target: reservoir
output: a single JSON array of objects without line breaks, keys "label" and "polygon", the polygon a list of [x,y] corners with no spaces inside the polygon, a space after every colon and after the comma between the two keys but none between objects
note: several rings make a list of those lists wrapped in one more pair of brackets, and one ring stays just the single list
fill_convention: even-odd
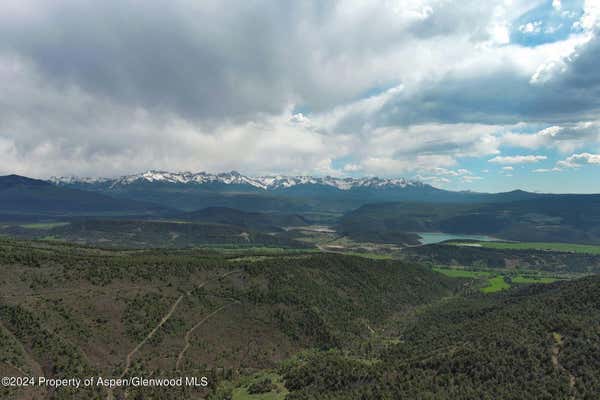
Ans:
[{"label": "reservoir", "polygon": [[415,232],[421,237],[420,241],[422,245],[438,243],[450,240],[466,240],[489,241],[495,241],[499,239],[484,235],[455,234],[446,233],[438,232]]}]

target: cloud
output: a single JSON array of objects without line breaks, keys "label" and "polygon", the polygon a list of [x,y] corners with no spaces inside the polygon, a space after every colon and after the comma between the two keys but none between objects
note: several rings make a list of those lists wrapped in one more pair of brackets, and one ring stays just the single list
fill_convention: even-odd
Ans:
[{"label": "cloud", "polygon": [[[595,65],[600,53],[597,23],[586,22],[583,28],[565,39],[528,47],[507,45],[487,54],[496,56],[490,59],[483,54],[441,75],[442,79],[433,79],[423,82],[414,90],[407,84],[404,91],[388,101],[381,114],[385,119],[385,123],[408,124],[423,122],[465,122],[495,124],[514,124],[524,121],[562,124],[575,123],[592,118],[600,112],[600,76]],[[596,20],[593,2],[586,2],[586,11],[580,21]]]},{"label": "cloud", "polygon": [[472,172],[466,169],[462,168],[456,170],[438,167],[428,167],[426,166],[421,168],[421,172],[435,175],[436,176],[457,177],[472,176],[473,174]]},{"label": "cloud", "polygon": [[561,2],[561,0],[552,0],[552,6],[556,11],[560,11],[562,7]]},{"label": "cloud", "polygon": [[561,171],[561,169],[557,167],[549,169],[545,168],[535,169],[532,171],[535,173],[544,173],[553,172],[557,172]]},{"label": "cloud", "polygon": [[471,183],[480,180],[484,179],[483,178],[478,176],[473,176],[467,175],[469,176],[464,176],[462,177],[462,181],[466,183]]},{"label": "cloud", "polygon": [[[436,66],[428,61],[458,59],[466,52],[472,50],[469,40],[487,40],[496,35],[488,25],[499,23],[494,16],[479,8],[473,0],[463,2],[458,10],[455,4],[435,0],[411,2],[357,2],[349,0],[326,4],[319,1],[296,3],[269,1],[248,2],[234,1],[226,6],[220,1],[151,0],[142,7],[135,1],[106,0],[102,2],[57,0],[53,1],[18,0],[23,4],[0,16],[1,50],[20,56],[32,62],[44,78],[62,85],[75,85],[94,95],[110,97],[113,101],[155,110],[167,110],[189,118],[251,118],[256,112],[279,113],[290,103],[308,103],[312,110],[322,110],[351,100],[372,87],[402,80],[418,80],[435,71]],[[456,55],[440,49],[455,41]],[[408,56],[422,68],[404,63]],[[424,47],[413,45],[419,41]]]},{"label": "cloud", "polygon": [[541,31],[542,21],[532,21],[534,22],[529,22],[523,25],[519,26],[519,28],[518,28],[520,32],[529,34],[530,33],[538,33]]},{"label": "cloud", "polygon": [[[460,124],[449,124],[445,125],[435,124],[416,125],[408,127],[387,127],[351,134],[344,130],[336,131],[335,122],[326,135],[331,138],[338,137],[348,138],[351,154],[354,160],[351,164],[354,172],[359,171],[369,174],[384,175],[412,172],[417,172],[426,170],[441,174],[464,174],[468,171],[463,168],[452,170],[447,169],[457,164],[457,160],[463,157],[478,157],[484,155],[492,155],[498,153],[497,142],[494,133],[497,128],[493,126],[487,126]],[[318,120],[314,120],[313,129],[319,132],[323,131]]]},{"label": "cloud", "polygon": [[514,169],[514,167],[510,166],[509,166],[502,167],[502,170],[505,171],[513,171]]},{"label": "cloud", "polygon": [[360,165],[356,164],[346,164],[342,169],[342,171],[351,173],[355,172],[359,172],[363,169],[362,168]]},{"label": "cloud", "polygon": [[[278,115],[264,115],[244,123],[229,121],[217,125],[196,123],[180,116],[167,113],[155,113],[148,109],[115,103],[106,98],[93,96],[77,87],[61,90],[54,88],[18,61],[0,63],[0,76],[5,94],[0,100],[0,172],[40,176],[71,174],[84,175],[115,175],[152,168],[175,170],[202,170],[217,171],[238,169],[253,173],[281,171],[328,174],[335,172],[328,166],[332,159],[348,151],[347,138],[343,136],[327,136],[314,131],[288,109]],[[28,112],[32,107],[38,110],[37,116]]]},{"label": "cloud", "polygon": [[417,175],[416,178],[420,181],[428,183],[435,185],[443,185],[447,184],[451,182],[450,179],[444,177],[432,176],[427,176]]},{"label": "cloud", "polygon": [[520,155],[516,156],[497,156],[493,158],[487,161],[491,163],[504,164],[519,164],[536,163],[547,159],[547,157],[542,155]]},{"label": "cloud", "polygon": [[[531,47],[512,42],[511,30],[538,31],[538,19],[520,24],[519,18],[543,2],[491,0],[483,8],[480,1],[417,0],[320,2],[233,1],[226,4],[218,1],[148,0],[142,8],[136,1],[7,0],[0,17],[0,171],[43,177],[56,174],[107,175],[136,172],[150,168],[217,171],[235,168],[246,173],[380,174],[385,175],[416,174],[454,181],[479,179],[461,164],[463,160],[507,159],[498,155],[508,146],[532,149],[556,148],[563,152],[588,151],[589,144],[599,142],[600,75],[596,66],[600,51],[596,2],[586,0],[582,16],[568,37]],[[509,131],[518,124],[538,127],[538,131]],[[569,5],[553,3],[555,10],[567,11]]]},{"label": "cloud", "polygon": [[454,173],[437,175],[430,175],[420,174],[416,176],[416,179],[425,182],[435,185],[442,186],[455,182],[454,177],[458,182],[467,183],[472,183],[479,180],[482,180],[483,178],[478,176],[472,175],[471,171],[467,173],[462,173],[455,171],[451,171],[456,173]]},{"label": "cloud", "polygon": [[[390,127],[371,130],[345,130],[343,123],[351,114],[377,112],[383,98],[394,91],[322,113],[308,116],[289,107],[276,115],[260,114],[250,121],[197,122],[180,115],[112,102],[110,98],[94,96],[74,85],[64,90],[49,83],[29,64],[20,59],[0,59],[0,75],[6,95],[0,99],[0,136],[5,144],[2,148],[4,157],[0,158],[0,173],[16,172],[28,175],[44,177],[50,175],[116,175],[154,168],[174,170],[202,170],[217,171],[235,169],[250,173],[294,173],[333,174],[359,172],[368,174],[391,175],[408,174],[425,169],[444,168],[455,165],[458,158],[495,154],[498,146],[494,126],[462,124],[429,124],[406,127]],[[355,161],[341,171],[332,168],[333,159],[351,156]],[[38,112],[34,118],[29,111],[33,106]],[[460,168],[456,174],[462,174],[465,170]]]},{"label": "cloud", "polygon": [[565,159],[557,162],[556,167],[559,168],[578,168],[585,164],[600,165],[600,154],[581,153],[577,154],[573,154]]},{"label": "cloud", "polygon": [[510,132],[503,135],[501,143],[516,147],[535,149],[544,147],[555,148],[564,153],[567,153],[594,143],[600,143],[600,121],[594,120],[569,124],[549,126],[532,134],[523,134]]}]

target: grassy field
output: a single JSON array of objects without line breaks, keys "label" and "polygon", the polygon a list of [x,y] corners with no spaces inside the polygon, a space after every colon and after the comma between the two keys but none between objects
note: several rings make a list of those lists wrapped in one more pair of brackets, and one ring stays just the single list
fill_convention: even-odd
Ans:
[{"label": "grassy field", "polygon": [[377,260],[389,260],[393,259],[392,255],[369,252],[362,253],[360,252],[341,252],[341,254],[356,256],[372,259]]},{"label": "grassy field", "polygon": [[70,224],[67,222],[50,222],[48,223],[31,223],[19,225],[23,228],[32,229],[51,229],[57,227],[65,226]]},{"label": "grassy field", "polygon": [[484,293],[493,293],[504,290],[510,288],[510,285],[504,281],[504,277],[502,276],[497,276],[492,278],[488,279],[488,286],[485,287],[480,290]]},{"label": "grassy field", "polygon": [[519,275],[519,276],[512,278],[512,282],[521,284],[538,283],[551,283],[561,279],[550,277],[536,277]]},{"label": "grassy field", "polygon": [[329,233],[328,235],[333,239],[328,239],[326,236],[315,243],[324,251],[357,256],[378,260],[386,260],[393,259],[399,250],[399,246],[390,244],[384,244],[365,242],[358,242],[346,237],[338,237],[334,234]]},{"label": "grassy field", "polygon": [[491,275],[491,273],[486,271],[481,271],[465,270],[459,269],[437,268],[433,268],[434,271],[438,272],[450,277],[457,278],[471,278],[486,277]]},{"label": "grassy field", "polygon": [[[273,373],[260,373],[248,378],[244,379],[237,388],[233,389],[232,396],[232,400],[284,400],[288,392],[284,385],[283,385],[281,377],[277,374]],[[264,393],[259,393],[251,394],[251,388],[258,385],[266,380],[272,385],[271,390]]]},{"label": "grassy field", "polygon": [[453,245],[466,246],[473,246],[496,249],[519,250],[541,250],[563,252],[568,252],[590,254],[600,254],[600,246],[594,245],[575,244],[563,243],[524,242],[475,242],[477,243],[470,242],[466,243],[460,242],[452,242]]},{"label": "grassy field", "polygon": [[478,279],[486,282],[486,285],[480,289],[483,293],[492,293],[507,289],[512,286],[504,280],[505,276],[510,277],[510,281],[515,284],[538,284],[551,283],[563,279],[567,279],[567,277],[561,278],[553,276],[533,275],[529,273],[525,274],[519,274],[515,275],[508,271],[502,271],[499,273],[495,271],[456,269],[451,268],[435,267],[433,270],[451,278],[463,278]]},{"label": "grassy field", "polygon": [[442,268],[438,267],[437,268],[433,268],[433,270],[449,277],[456,278],[467,278],[485,280],[487,286],[481,288],[480,290],[484,293],[493,293],[510,288],[510,285],[504,281],[504,275],[497,275],[491,272],[487,271]]}]

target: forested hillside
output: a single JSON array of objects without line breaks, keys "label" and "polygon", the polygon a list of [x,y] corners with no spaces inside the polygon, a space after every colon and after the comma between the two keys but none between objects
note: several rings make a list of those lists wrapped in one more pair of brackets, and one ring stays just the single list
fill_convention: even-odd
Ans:
[{"label": "forested hillside", "polygon": [[16,175],[0,176],[0,221],[14,219],[33,219],[45,216],[79,215],[156,215],[167,210],[166,208],[143,200],[117,199],[104,194],[69,188],[56,186],[42,180],[32,179]]},{"label": "forested hillside", "polygon": [[352,238],[359,238],[372,234],[374,240],[392,242],[402,234],[413,232],[442,232],[466,234],[482,234],[508,240],[538,242],[600,243],[600,195],[545,195],[533,200],[525,200],[496,203],[462,204],[456,203],[437,204],[431,203],[383,203],[366,205],[344,215],[339,222],[338,231]]},{"label": "forested hillside", "polygon": [[509,399],[597,399],[600,388],[600,277],[593,277],[576,281],[525,287],[520,290],[494,296],[479,296],[451,301],[431,308],[419,314],[412,324],[399,330],[402,340],[382,353],[380,360],[372,363],[344,356],[337,352],[317,353],[295,361],[283,368],[286,386],[292,392],[287,399]]},{"label": "forested hillside", "polygon": [[551,251],[531,249],[502,249],[479,247],[475,244],[468,244],[464,246],[449,244],[437,244],[407,248],[402,250],[402,255],[406,260],[437,265],[499,269],[532,270],[556,273],[600,273],[600,254],[579,253],[563,251]]},{"label": "forested hillside", "polygon": [[[3,273],[0,279],[0,371],[4,375],[32,374],[53,377],[100,375],[111,377],[133,374],[148,376],[174,375],[208,376],[211,383],[207,390],[188,389],[151,393],[161,399],[183,399],[209,393],[222,381],[267,368],[276,368],[279,362],[308,349],[356,351],[362,348],[373,329],[378,329],[419,306],[434,302],[462,291],[463,283],[409,263],[376,261],[340,255],[296,253],[269,256],[256,254],[249,250],[240,255],[197,250],[110,251],[71,245],[0,240],[0,263]],[[65,390],[49,393],[51,398],[106,398],[106,390]],[[1,397],[34,395],[36,390],[2,389]],[[143,398],[151,392],[131,389],[129,398]]]},{"label": "forested hillside", "polygon": [[75,243],[117,248],[180,248],[209,245],[268,246],[294,248],[306,248],[310,246],[283,236],[278,236],[239,226],[211,223],[195,223],[149,220],[93,219],[75,220],[69,223],[47,224],[34,224],[22,226],[11,225],[0,229],[0,234],[23,238],[34,239],[57,240]]},{"label": "forested hillside", "polygon": [[231,225],[259,231],[274,232],[281,231],[283,227],[308,225],[307,219],[297,214],[271,213],[245,212],[240,210],[224,207],[210,207],[204,209],[175,215],[174,217],[180,220],[205,223],[213,223]]}]

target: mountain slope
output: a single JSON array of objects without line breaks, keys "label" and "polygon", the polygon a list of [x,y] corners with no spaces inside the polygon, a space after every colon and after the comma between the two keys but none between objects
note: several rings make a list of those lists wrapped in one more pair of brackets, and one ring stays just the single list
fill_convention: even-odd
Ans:
[{"label": "mountain slope", "polygon": [[165,208],[156,205],[144,202],[113,198],[109,196],[97,193],[57,186],[44,181],[32,179],[16,175],[0,176],[0,214],[60,215],[81,214],[113,213],[120,214],[124,213],[133,214],[151,214],[159,212]]},{"label": "mountain slope", "polygon": [[140,201],[148,201],[178,210],[190,212],[209,207],[225,207],[254,212],[264,212],[268,211],[281,212],[288,212],[307,211],[311,209],[311,205],[303,199],[296,199],[277,195],[272,192],[263,190],[249,185],[227,184],[217,182],[199,184],[191,183],[153,182],[142,180],[123,185],[112,186],[106,182],[92,183],[72,183],[58,185],[62,187],[72,188],[109,195],[116,198]]},{"label": "mountain slope", "polygon": [[178,214],[174,216],[177,219],[194,222],[211,223],[231,225],[261,231],[274,232],[282,230],[282,227],[307,225],[306,219],[298,215],[291,214],[269,213],[248,212],[226,207],[210,207],[203,209],[186,213]]},{"label": "mountain slope", "polygon": [[577,273],[581,274],[600,273],[600,254],[591,254],[562,251],[553,251],[530,249],[506,249],[488,248],[467,243],[466,247],[449,244],[433,244],[422,246],[417,246],[403,249],[402,254],[403,259],[421,263],[428,263],[432,265],[443,265],[448,266],[493,269],[532,270],[563,274]]},{"label": "mountain slope", "polygon": [[101,185],[113,188],[121,187],[141,182],[156,183],[187,184],[193,185],[216,184],[242,186],[248,186],[264,190],[277,190],[306,185],[328,186],[343,190],[348,190],[356,188],[383,188],[419,186],[426,186],[422,183],[401,178],[397,179],[387,179],[374,177],[356,178],[319,177],[305,176],[267,176],[249,177],[234,171],[226,173],[212,174],[204,172],[195,173],[187,172],[172,172],[151,170],[143,173],[123,176],[116,178],[90,178],[68,177],[54,177],[49,180],[58,185]]},{"label": "mountain slope", "polygon": [[420,182],[403,179],[317,177],[303,176],[276,176],[248,177],[235,172],[215,174],[186,172],[176,173],[161,171],[148,171],[144,173],[114,178],[101,178],[97,179],[72,177],[54,178],[50,180],[54,185],[98,192],[121,198],[140,200],[147,200],[170,207],[188,211],[209,207],[226,207],[249,211],[294,212],[350,210],[370,201],[385,199],[424,198],[430,191],[440,191]]},{"label": "mountain slope", "polygon": [[466,192],[454,192],[436,188],[418,181],[401,178],[393,179],[373,177],[347,178],[299,176],[272,176],[250,177],[234,172],[216,174],[183,172],[179,173],[160,171],[148,171],[144,173],[112,178],[92,178],[60,177],[49,180],[55,185],[99,192],[122,198],[141,200],[147,200],[173,208],[189,211],[207,207],[227,207],[250,211],[269,211],[292,212],[322,211],[331,212],[348,211],[368,203],[398,201],[409,201],[434,203],[445,202],[466,203],[511,201],[536,198],[541,195],[521,191],[493,194]]},{"label": "mountain slope", "polygon": [[600,350],[600,278],[596,276],[576,281],[532,286],[496,296],[477,296],[468,299],[450,301],[420,313],[413,323],[398,332],[402,340],[383,353],[380,362],[366,362],[331,353],[314,355],[287,368],[284,375],[286,386],[291,392],[287,399],[405,399],[594,399],[600,391],[600,360],[595,356]]},{"label": "mountain slope", "polygon": [[392,237],[401,233],[412,232],[444,232],[460,234],[480,234],[489,235],[508,240],[545,242],[600,243],[600,195],[540,195],[539,199],[496,203],[465,204],[397,203],[369,204],[346,214],[341,218],[338,230],[351,237],[360,237],[370,232],[378,232],[377,237]]},{"label": "mountain slope", "polygon": [[109,248],[181,248],[212,245],[234,245],[240,247],[263,246],[290,248],[306,248],[311,246],[286,237],[259,231],[245,227],[213,223],[187,223],[149,220],[107,219],[99,219],[90,218],[83,220],[76,220],[53,227],[43,228],[15,226],[0,227],[0,234],[29,239],[49,239],[89,245],[95,245]]},{"label": "mountain slope", "polygon": [[[127,357],[144,339],[149,338],[133,355],[129,376],[208,376],[212,391],[220,380],[251,370],[274,367],[278,362],[306,349],[354,348],[360,344],[371,327],[377,327],[400,312],[450,295],[461,286],[459,282],[411,264],[368,260],[361,258],[327,254],[285,254],[269,257],[243,257],[227,258],[214,252],[192,251],[110,251],[57,244],[5,241],[0,239],[0,263],[4,272],[0,285],[0,338],[11,338],[0,342],[0,360],[10,360],[10,364],[0,363],[0,370],[4,375],[23,374],[16,369],[49,377],[105,376],[118,377],[123,371]],[[202,388],[156,389],[130,388],[128,398],[193,399],[206,397],[207,390]],[[74,399],[107,398],[104,388],[72,390],[62,388],[53,393],[53,397]],[[10,388],[0,388],[0,397],[5,398]],[[115,398],[122,398],[123,390],[115,390]]]}]

